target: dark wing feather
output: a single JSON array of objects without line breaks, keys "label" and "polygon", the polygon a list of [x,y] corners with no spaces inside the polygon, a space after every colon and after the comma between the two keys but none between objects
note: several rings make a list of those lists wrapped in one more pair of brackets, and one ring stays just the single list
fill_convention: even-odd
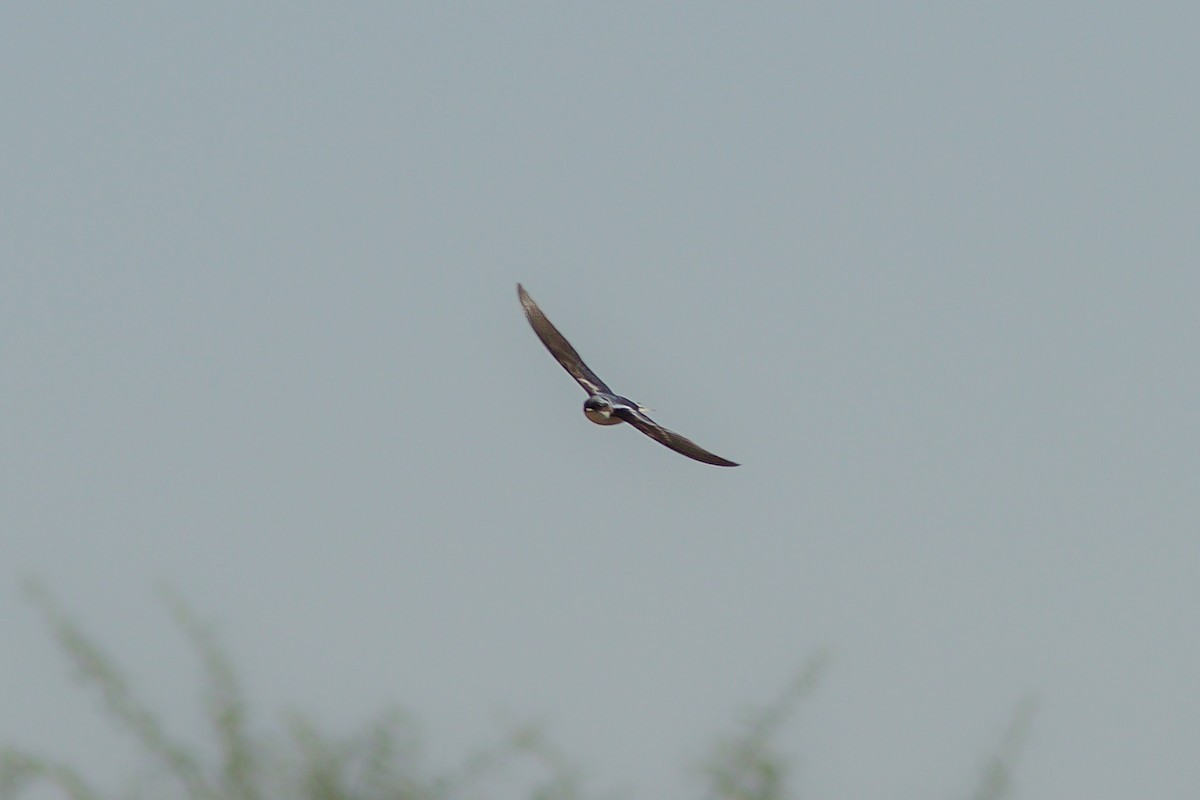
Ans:
[{"label": "dark wing feather", "polygon": [[619,407],[613,413],[646,435],[669,448],[694,460],[713,465],[731,467],[740,465],[725,459],[703,449],[690,440],[659,425],[638,409]]},{"label": "dark wing feather", "polygon": [[538,337],[555,358],[578,383],[590,394],[601,392],[612,393],[606,384],[588,368],[579,355],[560,332],[552,324],[520,284],[517,287],[520,300],[528,320]]}]

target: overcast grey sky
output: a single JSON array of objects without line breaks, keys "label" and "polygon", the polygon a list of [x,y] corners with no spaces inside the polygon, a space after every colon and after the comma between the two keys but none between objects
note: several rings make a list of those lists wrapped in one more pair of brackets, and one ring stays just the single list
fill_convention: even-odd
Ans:
[{"label": "overcast grey sky", "polygon": [[[825,680],[785,734],[805,797],[921,798],[965,795],[1023,695],[1041,699],[1018,775],[1021,798],[1191,797],[1200,783],[1199,385],[1200,15],[1193,3],[1017,3],[661,5],[245,4],[8,7],[0,19],[0,349],[0,533],[3,543],[1,740],[59,754],[114,782],[137,761],[71,679],[17,581],[36,574],[120,657],[181,734],[198,730],[195,667],[153,591],[166,582],[218,625],[268,726],[290,705],[344,730],[396,702],[423,719],[434,760],[447,760],[496,734],[498,717],[539,720],[598,786],[648,800],[693,796],[687,770],[745,708],[766,702],[818,651],[835,654]],[[692,463],[626,428],[596,428],[581,415],[582,393],[533,337],[514,294],[519,279],[607,382],[655,410],[656,419],[745,466],[731,470]]]}]

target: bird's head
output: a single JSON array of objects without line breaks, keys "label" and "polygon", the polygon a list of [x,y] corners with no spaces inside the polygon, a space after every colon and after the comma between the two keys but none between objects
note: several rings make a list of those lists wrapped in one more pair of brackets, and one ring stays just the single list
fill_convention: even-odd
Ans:
[{"label": "bird's head", "polygon": [[619,423],[621,418],[613,416],[613,407],[611,402],[605,398],[591,395],[585,402],[583,406],[584,413],[590,421],[603,425],[609,425]]}]

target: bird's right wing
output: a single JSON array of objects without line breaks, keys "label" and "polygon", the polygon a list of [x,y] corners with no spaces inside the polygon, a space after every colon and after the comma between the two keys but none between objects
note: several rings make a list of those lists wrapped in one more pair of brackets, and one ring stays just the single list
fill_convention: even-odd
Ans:
[{"label": "bird's right wing", "polygon": [[607,386],[583,361],[580,356],[560,332],[556,329],[521,285],[518,283],[517,288],[519,297],[528,321],[543,344],[571,376],[590,394],[601,392],[612,393]]}]

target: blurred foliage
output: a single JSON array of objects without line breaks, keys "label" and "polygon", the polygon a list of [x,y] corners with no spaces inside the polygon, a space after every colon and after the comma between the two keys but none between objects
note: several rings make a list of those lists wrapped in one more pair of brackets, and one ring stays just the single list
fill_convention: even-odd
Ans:
[{"label": "blurred foliage", "polygon": [[1012,796],[1013,774],[1016,761],[1030,733],[1033,718],[1037,708],[1037,699],[1033,695],[1025,698],[1018,704],[998,750],[985,766],[979,787],[972,796],[972,800],[1003,800]]},{"label": "blurred foliage", "polygon": [[[185,798],[189,800],[436,800],[473,800],[497,795],[497,785],[519,781],[518,796],[536,800],[585,800],[582,771],[534,726],[516,726],[493,745],[470,755],[454,768],[435,775],[422,763],[419,737],[412,719],[398,711],[387,711],[352,735],[337,737],[322,731],[308,717],[292,715],[282,736],[253,735],[249,727],[249,707],[235,671],[211,629],[176,594],[165,592],[165,603],[202,667],[203,699],[212,745],[194,746],[169,734],[161,718],[138,698],[114,660],[68,616],[40,583],[28,582],[26,589],[77,674],[100,698],[114,724],[138,743],[149,768],[126,792],[103,791],[66,763],[11,747],[0,747],[0,800],[16,799],[35,784],[49,784],[72,800],[106,800],[117,797]],[[794,796],[788,789],[791,760],[776,748],[777,733],[817,685],[829,659],[823,656],[811,660],[775,701],[752,713],[733,733],[718,739],[700,767],[706,796],[712,800],[782,800]],[[1028,732],[1035,704],[1028,700],[1020,705],[996,755],[988,761],[972,800],[1003,800],[1011,796],[1013,766]]]},{"label": "blurred foliage", "polygon": [[786,789],[789,766],[788,759],[776,750],[774,743],[778,730],[794,715],[796,708],[816,687],[829,659],[825,654],[811,660],[775,701],[752,714],[738,732],[718,740],[700,770],[710,787],[710,796],[719,800],[782,800],[787,797]]}]

